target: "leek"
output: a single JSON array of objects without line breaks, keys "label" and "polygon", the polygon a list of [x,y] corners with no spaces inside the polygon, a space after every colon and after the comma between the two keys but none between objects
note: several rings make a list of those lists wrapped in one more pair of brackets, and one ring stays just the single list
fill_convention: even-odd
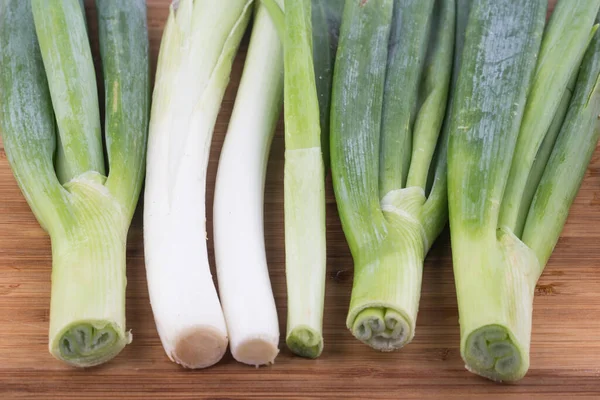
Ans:
[{"label": "leek", "polygon": [[246,364],[257,365],[272,363],[278,353],[279,333],[278,318],[268,272],[264,239],[263,212],[264,187],[269,149],[282,104],[283,96],[283,48],[274,25],[265,7],[260,3],[256,9],[255,19],[242,77],[220,157],[215,189],[214,210],[214,230],[215,252],[219,289],[231,345],[231,351],[235,359]]},{"label": "leek", "polygon": [[331,111],[331,164],[334,189],[344,232],[349,244],[355,264],[354,280],[347,322],[348,327],[358,339],[379,350],[388,351],[399,348],[411,341],[414,335],[420,292],[424,257],[445,224],[447,216],[445,175],[444,138],[440,138],[447,100],[452,66],[455,25],[455,2],[451,0],[432,0],[362,1],[348,0],[345,6],[335,67]]},{"label": "leek", "polygon": [[231,71],[233,60],[250,18],[252,7],[252,0],[182,0],[172,5],[163,35],[158,62],[150,125],[144,210],[145,259],[149,293],[156,324],[163,346],[169,358],[185,367],[198,368],[211,366],[222,358],[228,343],[226,324],[209,267],[206,239],[205,207],[206,173],[213,129]]},{"label": "leek", "polygon": [[[470,12],[453,110],[448,155],[448,189],[454,268],[461,328],[461,355],[470,371],[494,380],[513,381],[522,378],[528,370],[533,296],[536,283],[557,241],[598,139],[595,127],[600,105],[597,83],[600,72],[600,41],[593,25],[600,1],[559,2],[544,32],[546,0],[474,0]],[[579,70],[572,97],[568,88]]]},{"label": "leek", "polygon": [[286,275],[288,296],[287,345],[294,353],[308,357],[317,357],[323,349],[322,328],[326,257],[325,216],[325,170],[321,145],[320,117],[312,50],[311,1],[285,0],[285,89],[285,151],[284,184]]},{"label": "leek", "polygon": [[[286,64],[286,104],[285,111],[286,133],[285,197],[286,257],[286,271],[288,302],[288,313],[286,342],[291,351],[300,356],[315,358],[321,354],[324,346],[322,328],[326,272],[326,245],[324,177],[329,160],[329,130],[331,89],[337,38],[344,2],[339,0],[313,0],[309,2],[293,2],[286,14],[285,22]],[[312,147],[301,142],[310,138]]]},{"label": "leek", "polygon": [[323,351],[322,323],[325,289],[326,256],[324,178],[328,160],[328,140],[331,88],[337,40],[344,0],[315,0],[290,3],[285,15],[274,0],[263,0],[285,43],[285,93],[286,151],[284,187],[285,204],[286,276],[287,281],[288,309],[286,342],[291,351],[300,356],[315,358]]},{"label": "leek", "polygon": [[19,186],[40,224],[51,236],[53,262],[49,338],[49,350],[55,357],[73,366],[86,367],[103,363],[117,355],[132,338],[125,328],[125,259],[127,233],[142,185],[149,105],[149,68],[145,2],[141,0],[120,3],[104,0],[96,1],[106,97],[106,141],[109,174],[105,170],[95,73],[82,9],[78,0],[7,0],[0,3],[0,121],[6,154]]}]

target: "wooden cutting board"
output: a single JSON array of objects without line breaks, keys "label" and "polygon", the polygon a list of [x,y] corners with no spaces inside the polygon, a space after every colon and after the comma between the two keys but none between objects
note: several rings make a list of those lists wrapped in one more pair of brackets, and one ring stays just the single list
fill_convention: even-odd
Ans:
[{"label": "wooden cutting board", "polygon": [[[285,347],[286,296],[284,266],[283,215],[283,142],[281,125],[273,142],[266,185],[265,224],[267,253],[282,333],[281,352],[274,365],[257,369],[236,363],[229,354],[217,366],[204,370],[184,370],[167,359],[157,335],[148,299],[144,267],[141,213],[138,209],[128,240],[127,323],[135,339],[117,358],[103,366],[87,370],[75,370],[53,359],[47,351],[51,258],[49,239],[38,225],[12,177],[3,147],[0,153],[0,398],[72,399],[91,398],[147,399],[159,397],[173,399],[193,398],[316,399],[358,398],[365,399],[407,398],[418,399],[512,398],[543,399],[600,398],[600,150],[595,154],[560,240],[536,290],[530,370],[525,379],[515,385],[498,385],[468,373],[464,368],[459,353],[459,331],[448,232],[441,235],[426,260],[420,311],[415,340],[401,351],[385,354],[374,351],[357,341],[344,326],[352,280],[352,262],[338,219],[331,186],[328,182],[327,209],[328,265],[324,328],[325,349],[318,361],[294,357]],[[208,204],[212,204],[213,189],[218,157],[243,65],[246,49],[242,46],[215,131],[208,176]],[[147,0],[153,64],[156,60],[163,26],[168,12],[169,0]],[[97,40],[95,16],[92,2],[88,0],[88,16],[93,42]],[[212,263],[212,237],[209,231],[209,248]],[[211,207],[208,207],[208,226],[211,226]]]}]

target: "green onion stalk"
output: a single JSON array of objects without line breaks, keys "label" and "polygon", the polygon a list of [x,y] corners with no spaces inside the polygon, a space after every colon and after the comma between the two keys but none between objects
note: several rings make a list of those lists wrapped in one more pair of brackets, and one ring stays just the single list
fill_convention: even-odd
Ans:
[{"label": "green onion stalk", "polygon": [[[86,367],[103,363],[117,355],[132,338],[125,325],[126,249],[127,234],[142,185],[150,98],[146,6],[143,0],[116,2],[105,0],[96,1],[105,92],[105,130],[102,136],[95,72],[86,28],[84,11],[79,0],[7,0],[0,3],[0,124],[6,154],[18,184],[42,228],[49,233],[52,245],[52,285],[50,310],[49,351],[57,358],[73,366]],[[103,150],[103,137],[106,145],[106,155]]]},{"label": "green onion stalk", "polygon": [[558,239],[597,142],[596,122],[600,109],[600,98],[597,87],[600,70],[600,39],[596,33],[595,17],[600,6],[600,1],[559,1],[547,27],[545,23],[547,2],[543,0],[473,0],[470,9],[451,123],[448,157],[448,189],[453,260],[461,329],[461,355],[470,371],[496,381],[516,381],[528,371],[534,289]]},{"label": "green onion stalk", "polygon": [[348,0],[345,5],[334,72],[331,112],[331,166],[334,189],[342,226],[354,260],[354,279],[347,324],[355,337],[378,350],[389,351],[399,348],[410,342],[414,336],[425,256],[447,221],[445,135],[442,127],[449,96],[455,35],[455,0],[402,0],[370,1]]}]

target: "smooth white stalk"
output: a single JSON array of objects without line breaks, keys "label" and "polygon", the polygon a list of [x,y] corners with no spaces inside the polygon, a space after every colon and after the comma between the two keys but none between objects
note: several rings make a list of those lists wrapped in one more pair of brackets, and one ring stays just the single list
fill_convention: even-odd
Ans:
[{"label": "smooth white stalk", "polygon": [[220,294],[229,333],[232,354],[237,361],[252,365],[260,365],[272,363],[278,353],[279,329],[276,309],[268,272],[264,240],[263,217],[264,184],[270,145],[282,104],[283,90],[283,49],[275,27],[266,9],[259,2],[243,74],[232,115],[220,158],[216,182],[214,206],[214,227],[215,253]]},{"label": "smooth white stalk", "polygon": [[158,331],[167,355],[174,361],[186,367],[199,368],[210,366],[222,358],[228,343],[227,332],[223,314],[209,268],[206,240],[205,203],[206,173],[213,130],[230,74],[233,60],[250,17],[252,0],[180,0],[176,9],[172,6],[161,45],[150,125],[145,198],[144,227],[146,266],[150,298]]}]

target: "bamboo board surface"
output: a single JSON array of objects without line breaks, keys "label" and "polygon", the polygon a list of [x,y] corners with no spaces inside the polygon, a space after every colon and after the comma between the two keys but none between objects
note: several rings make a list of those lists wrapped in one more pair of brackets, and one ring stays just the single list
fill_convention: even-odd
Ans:
[{"label": "bamboo board surface", "polygon": [[[349,398],[373,399],[402,398],[420,399],[511,398],[560,398],[567,399],[600,398],[600,150],[596,152],[556,249],[536,289],[530,371],[519,384],[498,385],[470,374],[464,369],[459,352],[459,329],[448,232],[441,235],[426,260],[420,309],[415,340],[401,351],[386,354],[376,352],[357,341],[344,326],[352,280],[352,262],[339,222],[330,183],[328,183],[327,208],[328,265],[324,328],[325,350],[319,360],[307,360],[292,356],[284,344],[286,309],[283,228],[283,136],[280,124],[272,145],[265,195],[265,232],[270,274],[278,308],[281,333],[280,353],[274,365],[257,369],[236,363],[228,353],[218,365],[205,370],[184,370],[167,359],[156,333],[145,280],[141,213],[139,207],[128,238],[127,324],[135,339],[117,358],[103,366],[87,370],[75,370],[53,359],[47,349],[51,256],[49,239],[36,222],[14,180],[1,144],[0,147],[0,398],[72,399],[87,398],[148,399],[154,398],[275,399],[326,399]],[[242,69],[245,49],[242,45],[215,131],[208,176],[208,198],[211,205],[218,158]],[[163,26],[168,12],[169,0],[147,0],[153,64],[156,60]],[[87,1],[92,41],[97,40],[93,2]],[[208,210],[209,248],[212,263],[211,206]]]}]

